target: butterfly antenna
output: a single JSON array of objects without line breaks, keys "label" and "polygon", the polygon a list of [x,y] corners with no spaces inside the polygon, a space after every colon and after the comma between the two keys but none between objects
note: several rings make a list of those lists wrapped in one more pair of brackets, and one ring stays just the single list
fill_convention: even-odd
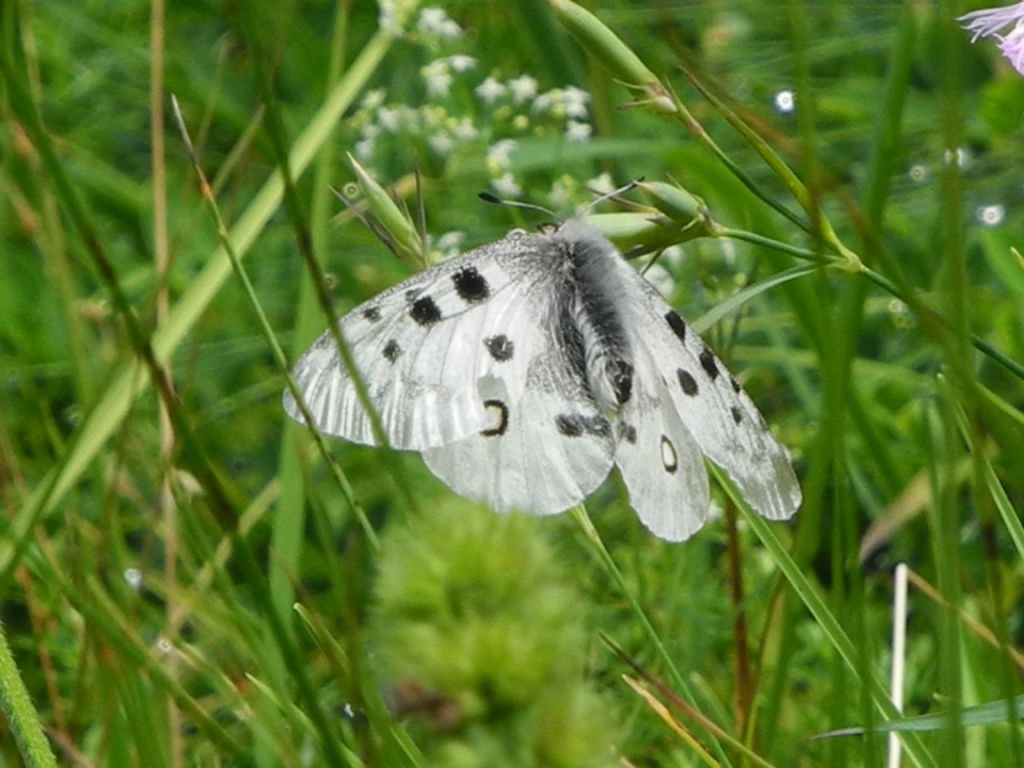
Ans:
[{"label": "butterfly antenna", "polygon": [[552,211],[542,206],[526,202],[501,199],[488,192],[479,192],[478,197],[484,201],[492,204],[496,204],[544,213],[556,220],[560,218]]},{"label": "butterfly antenna", "polygon": [[621,195],[628,193],[638,186],[638,184],[644,180],[643,176],[634,179],[622,186],[600,196],[590,203],[584,211],[584,215],[590,213],[593,208],[610,199],[614,199]]}]

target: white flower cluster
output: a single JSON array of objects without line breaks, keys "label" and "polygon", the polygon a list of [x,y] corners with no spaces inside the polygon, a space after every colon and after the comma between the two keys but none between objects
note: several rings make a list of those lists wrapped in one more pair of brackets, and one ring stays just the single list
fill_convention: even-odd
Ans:
[{"label": "white flower cluster", "polygon": [[[485,152],[485,165],[495,193],[512,198],[522,193],[520,182],[514,173],[512,157],[522,139],[559,132],[568,142],[587,142],[594,133],[589,114],[590,94],[580,88],[569,86],[542,91],[538,80],[526,72],[506,79],[497,72],[477,73],[478,60],[462,53],[452,53],[450,42],[463,37],[463,29],[440,7],[420,7],[412,0],[380,0],[381,23],[398,34],[405,23],[416,17],[411,39],[424,45],[435,57],[420,68],[423,90],[430,103],[418,107],[388,102],[383,88],[366,93],[360,108],[347,122],[358,131],[354,149],[355,155],[372,170],[373,159],[382,143],[393,147],[395,141],[413,140],[427,146],[433,155],[443,158],[468,145]],[[577,195],[581,191],[556,184],[552,189],[552,199]],[[466,95],[473,95],[479,108],[465,113]]]},{"label": "white flower cluster", "polygon": [[505,83],[501,82],[492,76],[488,76],[475,90],[476,95],[487,105],[493,105],[508,93],[515,104],[522,104],[536,97],[538,86],[537,80],[529,75],[524,74]]},{"label": "white flower cluster", "polygon": [[571,86],[560,89],[556,88],[539,95],[533,104],[534,111],[540,113],[547,113],[557,118],[562,118],[566,119],[565,136],[570,142],[585,142],[590,138],[592,131],[592,126],[586,121],[589,115],[588,105],[590,100],[590,94],[579,88]]},{"label": "white flower cluster", "polygon": [[429,7],[421,10],[417,22],[417,29],[422,34],[448,40],[456,39],[462,35],[462,29],[456,22],[449,17],[443,9],[435,7]]},{"label": "white flower cluster", "polygon": [[403,31],[406,23],[415,11],[419,4],[419,0],[378,0],[379,15],[378,22],[381,29],[394,35],[400,35]]},{"label": "white flower cluster", "polygon": [[453,81],[453,75],[467,72],[476,66],[476,59],[467,55],[455,55],[447,57],[435,59],[420,69],[428,94],[434,97],[444,97],[449,94]]}]

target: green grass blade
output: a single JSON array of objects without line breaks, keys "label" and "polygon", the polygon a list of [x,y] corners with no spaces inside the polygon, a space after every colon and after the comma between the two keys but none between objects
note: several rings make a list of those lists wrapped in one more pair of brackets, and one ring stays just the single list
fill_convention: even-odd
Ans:
[{"label": "green grass blade", "polygon": [[[0,573],[10,572],[20,542],[37,522],[50,514],[108,441],[148,382],[138,361],[133,360],[118,367],[99,401],[79,429],[75,442],[58,467],[39,483],[12,523],[13,536],[0,547]],[[290,167],[297,177],[305,170],[323,144],[328,140],[335,124],[365,84],[393,42],[389,34],[380,32],[371,40],[300,136],[290,156]],[[167,322],[157,328],[152,338],[153,351],[158,362],[166,362],[197,321],[231,273],[230,258],[221,246],[211,254],[208,264],[170,311]],[[230,232],[230,241],[238,256],[242,258],[282,201],[283,183],[276,172],[263,186]]]},{"label": "green grass blade", "polygon": [[[721,471],[712,466],[712,472],[740,510],[745,520],[767,549],[798,597],[811,614],[849,670],[858,676],[861,671],[859,655],[852,641],[828,607],[820,591],[806,576],[777,537],[770,524],[749,507]],[[881,682],[873,675],[866,681],[873,702],[878,711],[889,720],[900,717]],[[908,738],[903,742],[908,754],[919,768],[932,768],[938,764],[919,739]]]}]

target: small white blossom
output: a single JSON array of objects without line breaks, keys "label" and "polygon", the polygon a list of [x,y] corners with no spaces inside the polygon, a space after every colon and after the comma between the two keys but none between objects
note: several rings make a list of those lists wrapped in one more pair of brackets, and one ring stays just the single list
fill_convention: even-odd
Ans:
[{"label": "small white blossom", "polygon": [[448,154],[454,145],[454,141],[450,136],[443,134],[434,134],[428,140],[429,146],[436,152],[443,155]]},{"label": "small white blossom", "polygon": [[143,582],[143,576],[142,571],[137,568],[126,568],[123,573],[123,577],[125,581],[132,590],[137,592],[141,589]]},{"label": "small white blossom", "polygon": [[600,195],[608,194],[614,191],[617,187],[612,178],[608,172],[604,172],[586,182],[586,188]]},{"label": "small white blossom", "polygon": [[487,104],[492,104],[505,93],[507,87],[491,76],[488,76],[475,90],[476,95]]},{"label": "small white blossom", "polygon": [[[958,18],[966,30],[973,33],[971,43],[975,42],[981,37],[991,37],[997,40],[999,49],[1018,73],[1024,75],[1024,2],[1019,2],[1011,6],[979,10]],[[999,31],[1013,24],[1013,27],[1008,34],[1002,35]]]},{"label": "small white blossom", "polygon": [[400,113],[398,108],[382,106],[376,111],[377,122],[382,128],[391,133],[397,132],[400,126]]},{"label": "small white blossom", "polygon": [[465,233],[460,231],[450,231],[440,236],[437,241],[436,247],[440,251],[444,258],[450,258],[459,254],[465,237]]},{"label": "small white blossom", "polygon": [[571,120],[567,124],[565,134],[568,141],[578,143],[586,142],[590,138],[592,131],[592,126],[588,123]]},{"label": "small white blossom", "polygon": [[428,94],[432,96],[445,96],[449,93],[453,80],[447,60],[442,59],[438,59],[426,65],[421,68],[421,74],[424,79],[427,89]]},{"label": "small white blossom", "polygon": [[560,103],[561,99],[561,93],[557,88],[538,95],[533,104],[533,111],[540,113],[546,113],[552,111],[557,101]]},{"label": "small white blossom", "polygon": [[400,35],[406,22],[419,4],[419,0],[378,0],[379,11],[378,22],[381,29],[394,35]]},{"label": "small white blossom", "polygon": [[456,122],[452,129],[452,134],[457,140],[464,141],[471,141],[477,138],[479,133],[476,127],[473,123],[471,117],[463,117]]},{"label": "small white blossom", "polygon": [[506,172],[499,177],[492,180],[491,185],[498,194],[507,197],[513,197],[518,196],[521,192],[521,187],[516,181],[511,172]]},{"label": "small white blossom", "polygon": [[447,61],[454,72],[461,73],[472,69],[476,64],[476,60],[474,57],[462,54],[458,54],[448,57]]},{"label": "small white blossom", "polygon": [[516,103],[522,103],[532,99],[537,95],[538,89],[538,83],[536,79],[528,75],[523,74],[519,77],[512,79],[508,84]]},{"label": "small white blossom", "polygon": [[386,95],[386,91],[382,88],[369,90],[363,98],[361,102],[362,109],[371,112],[379,108],[384,102]]},{"label": "small white blossom", "polygon": [[511,164],[511,154],[517,146],[517,142],[512,139],[503,139],[490,146],[487,153],[486,160],[487,167],[491,172],[496,174],[500,170],[507,169]]},{"label": "small white blossom", "polygon": [[584,90],[571,86],[567,86],[563,91],[565,113],[569,118],[582,119],[587,118],[588,112],[587,104],[590,99],[590,94]]},{"label": "small white blossom", "polygon": [[453,20],[449,19],[443,26],[440,33],[442,37],[449,39],[454,39],[460,37],[462,33],[461,27]]},{"label": "small white blossom", "polygon": [[443,9],[435,7],[429,7],[421,9],[417,22],[417,27],[420,31],[434,33],[443,26],[443,25],[449,18]]},{"label": "small white blossom", "polygon": [[446,39],[453,39],[459,37],[462,33],[461,27],[447,15],[443,9],[435,7],[429,7],[421,10],[417,20],[417,27],[420,32]]}]

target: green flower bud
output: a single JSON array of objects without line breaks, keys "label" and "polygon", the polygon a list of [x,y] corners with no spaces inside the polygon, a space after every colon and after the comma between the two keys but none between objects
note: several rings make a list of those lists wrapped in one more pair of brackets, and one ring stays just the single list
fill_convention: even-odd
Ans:
[{"label": "green flower bud", "polygon": [[613,75],[628,87],[641,90],[653,103],[657,110],[670,113],[676,111],[675,104],[657,77],[629,47],[606,25],[590,12],[570,0],[548,0],[554,12],[560,21],[586,50],[605,66]]},{"label": "green flower bud", "polygon": [[359,185],[369,209],[400,258],[405,262],[418,269],[426,267],[429,263],[426,257],[427,249],[416,227],[407,214],[392,199],[381,185],[349,154],[348,158],[356,173]]}]

